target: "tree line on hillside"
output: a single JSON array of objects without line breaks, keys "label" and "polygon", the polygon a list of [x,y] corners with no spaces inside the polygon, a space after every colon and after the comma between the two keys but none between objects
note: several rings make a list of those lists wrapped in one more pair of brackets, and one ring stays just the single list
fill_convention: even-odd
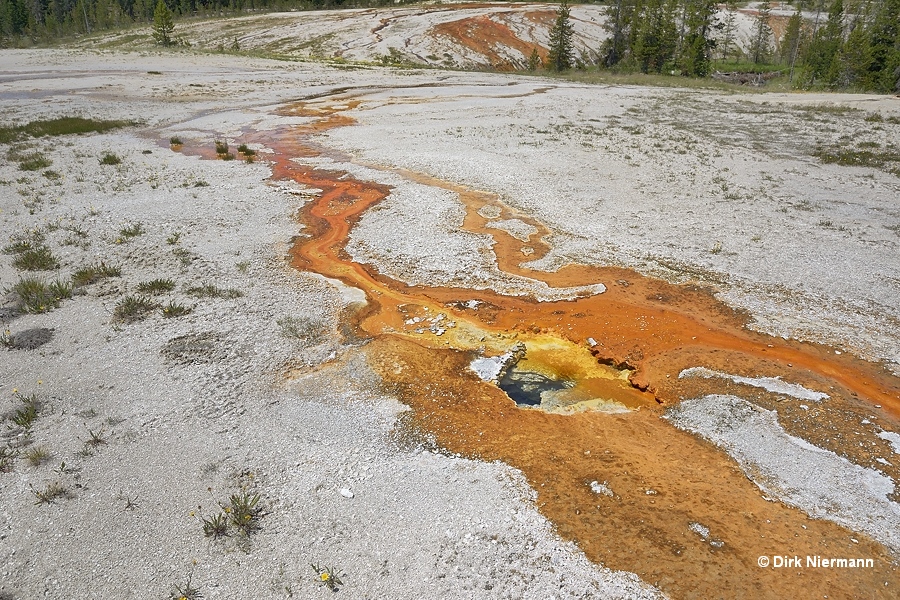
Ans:
[{"label": "tree line on hillside", "polygon": [[[774,35],[771,5],[767,2],[758,3],[746,54],[740,58],[757,68],[779,64],[799,85],[900,92],[900,0],[846,0],[802,0],[794,4],[793,14],[783,24],[781,36]],[[685,76],[702,77],[709,75],[714,60],[736,60],[740,52],[738,45],[737,6],[729,1],[721,12],[719,3],[709,0],[611,0],[606,12],[609,36],[600,48],[585,55],[576,56],[572,40],[574,34],[569,18],[569,7],[563,2],[557,11],[556,20],[551,29],[548,68],[559,71],[593,62],[607,68],[655,73],[678,73]]]},{"label": "tree line on hillside", "polygon": [[[159,0],[0,0],[0,43],[3,47],[24,42],[46,41],[126,26],[133,23],[144,24],[153,22]],[[393,5],[395,0],[164,0],[166,7],[174,16],[183,17],[191,16],[210,17],[230,15],[253,11],[307,10],[348,7]]]}]

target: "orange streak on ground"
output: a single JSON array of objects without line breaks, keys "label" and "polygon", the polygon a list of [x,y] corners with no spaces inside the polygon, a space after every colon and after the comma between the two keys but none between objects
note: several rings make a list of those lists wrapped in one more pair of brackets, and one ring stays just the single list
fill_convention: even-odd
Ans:
[{"label": "orange streak on ground", "polygon": [[474,52],[485,56],[495,68],[515,69],[515,65],[511,64],[508,56],[502,54],[503,47],[519,51],[526,61],[533,49],[537,49],[543,60],[546,58],[546,50],[537,44],[523,41],[506,25],[498,22],[485,15],[480,15],[438,24],[428,31],[428,35],[435,36],[445,36]]},{"label": "orange streak on ground", "polygon": [[[469,355],[453,350],[433,350],[397,336],[380,336],[369,344],[370,363],[398,396],[413,409],[407,428],[433,436],[438,446],[486,460],[500,460],[522,470],[536,491],[539,510],[555,524],[561,536],[576,541],[590,559],[611,568],[631,571],[675,598],[744,598],[767,599],[893,597],[900,578],[889,554],[880,545],[829,522],[810,519],[797,510],[767,500],[726,455],[711,445],[673,427],[650,410],[614,415],[592,412],[564,416],[517,408],[500,390],[465,373]],[[866,571],[824,572],[812,569],[763,570],[756,565],[757,557],[778,555],[871,556],[877,567]],[[613,498],[592,492],[590,482],[605,482],[614,494]],[[689,529],[691,522],[710,528],[710,539],[706,541]]]},{"label": "orange streak on ground", "polygon": [[[373,339],[366,348],[372,367],[413,412],[403,426],[408,432],[434,436],[440,447],[489,460],[501,460],[522,470],[538,494],[538,506],[564,537],[575,540],[592,560],[635,573],[677,598],[750,597],[756,598],[859,597],[893,598],[900,578],[889,554],[878,543],[829,522],[812,520],[800,511],[766,500],[725,453],[663,421],[657,402],[670,403],[729,387],[719,382],[676,379],[681,369],[699,365],[748,376],[777,375],[831,394],[824,421],[807,432],[800,423],[784,422],[788,430],[827,448],[844,426],[839,416],[865,414],[878,402],[886,409],[881,425],[900,413],[900,383],[871,364],[846,355],[834,356],[828,348],[773,338],[744,329],[745,317],[725,306],[704,289],[652,280],[627,269],[569,266],[556,273],[533,272],[520,266],[526,247],[534,258],[549,251],[540,238],[548,232],[542,224],[503,205],[491,194],[476,192],[419,174],[396,171],[414,181],[456,191],[468,210],[463,229],[493,236],[499,267],[506,272],[543,280],[555,288],[605,282],[607,293],[568,301],[539,303],[532,299],[459,288],[408,286],[349,260],[342,249],[358,217],[389,194],[389,187],[356,179],[341,171],[319,169],[292,161],[291,157],[319,155],[311,135],[353,122],[339,113],[355,104],[326,109],[292,108],[290,114],[319,117],[308,125],[257,137],[273,148],[273,179],[290,179],[322,191],[318,198],[302,207],[301,219],[307,228],[291,250],[293,264],[366,291],[368,307],[347,318],[359,334]],[[405,318],[428,307],[487,334],[528,341],[545,336],[574,341],[581,349],[588,336],[600,342],[591,351],[601,362],[626,363],[636,369],[630,381],[651,394],[610,384],[608,391],[625,404],[643,409],[620,415],[586,412],[565,416],[517,407],[500,389],[479,380],[466,368],[473,355],[462,336],[413,335],[403,328]],[[836,572],[807,569],[763,570],[756,566],[757,556],[777,554],[875,558],[876,568]],[[520,218],[539,231],[525,242],[486,226],[488,221],[477,212],[488,204],[504,218]],[[831,448],[865,465],[866,456],[852,444]],[[591,492],[590,481],[607,481],[615,494],[612,498]],[[687,528],[693,522],[709,527],[712,540],[704,540]],[[770,397],[762,394],[753,401],[786,415]],[[473,311],[458,304],[474,298],[485,303]]]}]

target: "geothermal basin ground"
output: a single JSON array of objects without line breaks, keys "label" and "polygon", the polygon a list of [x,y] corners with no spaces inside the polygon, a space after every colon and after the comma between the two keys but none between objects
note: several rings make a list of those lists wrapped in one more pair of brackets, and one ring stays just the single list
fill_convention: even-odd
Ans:
[{"label": "geothermal basin ground", "polygon": [[[856,167],[827,161],[852,149],[892,155],[900,138],[900,101],[886,96],[770,93],[582,84],[528,75],[280,61],[187,51],[102,51],[82,49],[6,50],[0,57],[0,120],[10,133],[0,147],[0,208],[3,347],[0,351],[0,598],[164,598],[195,588],[206,598],[317,598],[331,594],[320,573],[338,576],[340,593],[355,598],[894,598],[900,581],[900,302],[900,164],[887,159]],[[54,136],[15,127],[67,117],[119,122],[115,128]],[[806,556],[871,561],[860,568],[805,567]],[[759,558],[797,555],[804,567],[760,567]]]}]

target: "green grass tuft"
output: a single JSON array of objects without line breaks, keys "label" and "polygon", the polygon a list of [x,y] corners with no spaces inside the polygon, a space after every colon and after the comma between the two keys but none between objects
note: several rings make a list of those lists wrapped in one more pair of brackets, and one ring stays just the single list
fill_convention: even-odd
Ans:
[{"label": "green grass tuft", "polygon": [[122,162],[120,158],[114,153],[106,152],[100,160],[100,164],[105,165],[117,165]]},{"label": "green grass tuft", "polygon": [[47,462],[53,456],[49,449],[45,446],[36,446],[24,452],[23,456],[32,466],[36,467]]},{"label": "green grass tuft", "polygon": [[193,587],[191,583],[191,577],[189,577],[184,585],[174,585],[172,591],[169,596],[169,600],[199,600],[203,598],[201,591],[197,588]]},{"label": "green grass tuft", "polygon": [[190,308],[172,301],[162,308],[162,315],[166,318],[172,318],[182,316],[189,313],[193,310]]},{"label": "green grass tuft", "polygon": [[32,493],[37,499],[35,504],[53,504],[57,498],[71,498],[72,496],[71,492],[62,484],[58,482],[52,482],[43,490],[38,490],[31,486],[30,485]]},{"label": "green grass tuft", "polygon": [[100,263],[79,269],[72,276],[72,282],[74,286],[79,287],[95,283],[105,278],[112,277],[119,277],[121,274],[121,269],[116,266],[112,266],[100,261]]},{"label": "green grass tuft", "polygon": [[122,299],[116,306],[113,313],[114,320],[125,323],[135,322],[146,318],[158,305],[154,302],[146,297],[129,295]]},{"label": "green grass tuft", "polygon": [[170,279],[163,279],[160,278],[141,283],[137,285],[137,291],[143,294],[158,295],[170,292],[174,290],[176,285],[174,281]]},{"label": "green grass tuft", "polygon": [[24,308],[27,312],[38,313],[48,312],[59,306],[61,300],[70,298],[72,293],[72,287],[70,283],[57,280],[49,284],[35,277],[22,279],[10,289],[19,297]]},{"label": "green grass tuft", "polygon": [[22,158],[19,162],[19,170],[24,171],[38,171],[52,165],[52,161],[42,154],[38,153],[33,153],[22,157]]},{"label": "green grass tuft", "polygon": [[32,271],[47,271],[57,269],[60,265],[47,246],[39,245],[41,246],[34,246],[19,252],[13,260],[13,265],[17,270]]},{"label": "green grass tuft", "polygon": [[243,296],[243,294],[240,290],[225,288],[220,288],[211,284],[204,284],[206,285],[190,287],[186,291],[186,293],[192,296],[200,298],[218,298],[233,299]]},{"label": "green grass tuft", "polygon": [[119,233],[122,239],[125,240],[142,235],[145,231],[141,223],[137,223],[120,229]]},{"label": "green grass tuft", "polygon": [[3,253],[8,254],[20,254],[30,250],[33,250],[39,242],[35,242],[20,239],[12,242],[3,248]]},{"label": "green grass tuft", "polygon": [[13,423],[27,433],[31,431],[34,423],[38,416],[39,403],[35,394],[28,396],[24,396],[17,393],[16,396],[23,405],[14,411],[11,419]]}]

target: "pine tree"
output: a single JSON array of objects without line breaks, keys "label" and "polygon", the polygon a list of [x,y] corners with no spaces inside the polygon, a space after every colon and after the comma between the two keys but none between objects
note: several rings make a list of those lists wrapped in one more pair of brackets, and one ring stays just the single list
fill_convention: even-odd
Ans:
[{"label": "pine tree", "polygon": [[789,19],[779,47],[781,62],[788,65],[793,66],[799,47],[801,41],[802,31],[802,16],[799,6],[795,12]]},{"label": "pine tree", "polygon": [[567,2],[564,0],[557,9],[556,20],[550,31],[548,62],[548,67],[556,71],[563,71],[571,68],[574,62],[573,29],[569,20],[570,12]]},{"label": "pine tree", "polygon": [[612,67],[624,59],[629,46],[629,39],[636,7],[635,0],[614,0],[605,11],[606,19],[604,26],[610,33],[610,37],[605,41],[601,49],[601,54],[605,66]]},{"label": "pine tree", "polygon": [[720,45],[721,49],[721,60],[726,61],[730,47],[734,44],[736,38],[737,28],[736,15],[737,17],[737,6],[732,0],[725,5],[726,12],[722,26],[722,40]]},{"label": "pine tree", "polygon": [[826,24],[823,28],[816,32],[813,42],[809,45],[805,62],[810,68],[810,75],[813,81],[827,78],[832,72],[832,66],[843,41],[843,23],[844,13],[842,0],[834,0],[830,8]]},{"label": "pine tree", "polygon": [[872,22],[868,29],[870,40],[870,61],[864,87],[882,92],[900,92],[900,0],[882,0],[879,6],[875,9]]},{"label": "pine tree", "polygon": [[528,59],[528,65],[527,67],[529,71],[535,71],[542,66],[543,62],[537,49],[534,47]]},{"label": "pine tree", "polygon": [[678,33],[675,16],[675,9],[677,0],[666,2],[662,0],[648,0],[642,8],[640,19],[636,18],[634,26],[636,30],[632,50],[632,54],[642,72],[647,73],[652,71],[659,73],[673,59],[676,48]]},{"label": "pine tree", "polygon": [[171,36],[174,30],[174,26],[172,14],[164,0],[158,0],[154,13],[153,37],[157,45],[168,46],[172,45],[173,41]]},{"label": "pine tree", "polygon": [[714,19],[717,8],[714,0],[687,0],[683,27],[685,31],[680,59],[681,73],[688,76],[704,77],[709,74],[710,62],[710,54],[715,42],[710,36],[714,23]]},{"label": "pine tree", "polygon": [[844,88],[858,85],[865,80],[869,72],[869,66],[871,62],[871,52],[869,35],[862,21],[858,19],[850,33],[835,57],[829,76],[829,80],[833,85]]},{"label": "pine tree", "polygon": [[771,38],[773,33],[769,23],[771,15],[771,7],[767,1],[760,4],[751,42],[750,51],[751,56],[754,63],[757,64],[766,61],[771,51]]}]

